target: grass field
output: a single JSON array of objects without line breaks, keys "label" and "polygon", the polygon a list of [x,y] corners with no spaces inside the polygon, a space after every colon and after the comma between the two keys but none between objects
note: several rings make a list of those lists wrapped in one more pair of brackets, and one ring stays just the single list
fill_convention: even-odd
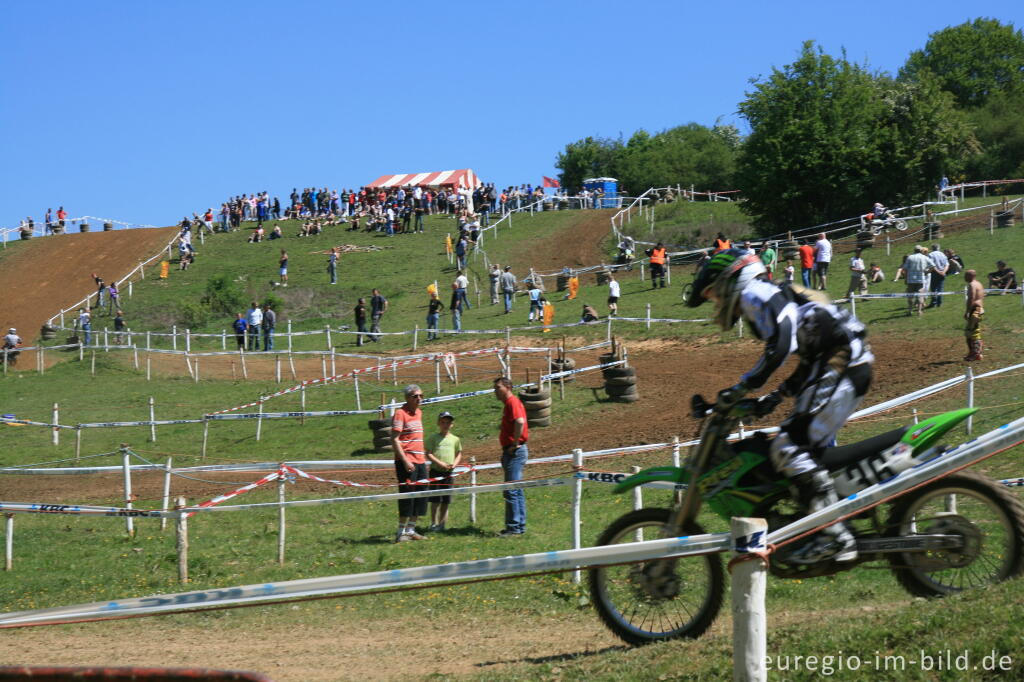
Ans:
[{"label": "grass field", "polygon": [[[391,544],[396,511],[392,502],[351,502],[289,510],[287,562],[278,566],[276,511],[207,513],[190,519],[190,571],[195,588],[220,587],[545,551],[570,545],[569,488],[559,487],[529,491],[530,534],[514,540],[499,539],[503,503],[497,494],[479,498],[479,523],[468,522],[468,500],[455,498],[449,531],[423,543]],[[443,236],[453,225],[436,217],[428,222],[427,234],[393,238],[341,232],[318,238],[285,240],[291,259],[289,288],[274,287],[278,241],[249,246],[238,233],[209,238],[192,269],[161,282],[148,275],[125,308],[135,329],[167,329],[179,300],[198,297],[212,274],[225,273],[250,298],[281,297],[282,319],[292,319],[296,330],[351,323],[352,300],[379,285],[392,302],[384,331],[422,326],[427,284],[438,278],[443,293],[453,274],[443,253]],[[1015,656],[1017,678],[1024,663],[1024,582],[1017,581],[938,602],[911,600],[887,571],[862,569],[820,580],[771,580],[769,589],[770,651],[779,654],[918,655],[918,650],[965,649],[976,660],[993,650]],[[506,622],[572,636],[597,622],[584,591],[564,574],[300,604],[154,620],[169,639],[197,630],[255,632],[264,627],[330,630],[355,621],[374,632],[412,620],[436,628],[499,627]],[[15,525],[13,578],[0,582],[0,600],[8,611],[178,591],[173,531],[160,531],[156,520],[138,519],[136,538],[126,537],[122,519],[18,515]],[[192,379],[161,374],[152,382],[130,367],[127,355],[97,353],[97,375],[90,373],[90,357],[61,363],[41,375],[22,370],[0,380],[2,412],[45,420],[59,395],[62,423],[148,418],[148,397],[156,396],[158,418],[188,418],[250,400],[280,387],[270,380]],[[636,649],[578,644],[577,653],[548,658],[524,652],[474,674],[476,679],[720,679],[729,675],[731,651],[728,614],[724,612],[710,634],[696,642],[677,642]],[[210,461],[226,462],[389,457],[369,452],[370,434],[363,417],[265,422],[259,443],[253,421],[214,423],[210,431]],[[901,299],[858,303],[858,315],[868,323],[873,338],[961,338],[963,297],[949,296],[943,307],[909,319]],[[83,454],[110,452],[126,441],[148,460],[198,463],[200,426],[159,426],[157,443],[144,443],[145,429],[92,429],[83,436]],[[538,241],[569,233],[580,213],[558,212],[517,219],[514,229],[485,245],[490,259],[513,264],[521,277],[529,271],[531,250]],[[678,294],[691,268],[677,268],[672,287],[651,291],[636,271],[624,274],[620,315],[643,317],[649,302],[653,317],[694,318],[711,312],[684,308]],[[988,298],[985,336],[997,367],[1021,358],[1024,308],[1020,294]],[[1024,229],[956,233],[941,243],[962,253],[968,266],[987,273],[996,259],[1024,252]],[[75,451],[70,431],[54,449],[44,429],[2,426],[1,465],[69,459]],[[1024,385],[1017,373],[978,383],[976,434],[1020,416]],[[623,339],[700,338],[715,353],[728,353],[733,335],[697,324],[616,325],[615,334]],[[630,508],[632,501],[597,483],[584,486],[584,546],[592,543],[606,524]],[[458,402],[456,432],[467,442],[489,444],[500,405],[488,396]],[[555,407],[564,423],[612,413],[588,391],[574,386]],[[328,286],[321,251],[336,243],[388,245],[384,253],[343,256],[337,286]],[[906,370],[922,387],[961,372],[960,352],[949,358],[924,357]],[[69,484],[55,501],[121,505],[118,478],[83,484],[86,500]],[[493,328],[526,321],[522,305],[508,318],[485,301],[462,316],[467,328]],[[308,391],[307,410],[355,407],[351,383]],[[586,277],[577,301],[557,302],[556,322],[574,319],[583,300],[602,310],[607,288]],[[911,420],[909,408],[845,428],[846,443]],[[1024,475],[1024,456],[1018,450],[987,461],[980,469],[999,477]],[[877,679],[990,679],[983,671],[942,674],[908,668],[898,673],[878,672]],[[669,462],[668,452],[599,461],[594,467],[614,471]],[[917,405],[922,415],[962,406],[966,397],[962,386]],[[352,490],[288,484],[288,499],[353,495]],[[891,280],[905,249],[874,249],[865,259],[879,262]],[[837,254],[829,293],[838,298],[846,292],[845,254]],[[486,389],[490,374],[481,373],[443,391]],[[386,377],[366,382],[363,395],[397,394]],[[22,477],[6,476],[0,499],[19,499]],[[212,494],[259,476],[240,474],[209,486]],[[570,467],[550,464],[527,473],[537,477],[563,475]],[[268,410],[299,409],[298,394],[276,400]],[[604,338],[604,325],[571,331],[581,339]],[[238,502],[272,501],[276,490],[250,492]],[[408,350],[408,339],[389,339],[380,345],[384,352]],[[647,506],[668,504],[667,494],[644,491]],[[787,671],[781,679],[817,679],[811,672]],[[362,480],[368,473],[332,472],[328,477]],[[318,337],[304,337],[295,348],[320,348]],[[200,331],[220,331],[228,320],[212,319]],[[725,530],[725,522],[705,515],[708,530]],[[154,495],[143,495],[136,507],[159,506]],[[482,261],[472,261],[472,272],[485,283]],[[872,291],[902,292],[889,280]],[[120,459],[109,455],[88,462],[114,465]],[[432,393],[431,369],[419,381]],[[462,632],[467,645],[473,645],[474,632]],[[208,340],[193,348],[220,347]],[[100,623],[85,632],[105,633]],[[497,480],[491,472],[480,483]]]}]

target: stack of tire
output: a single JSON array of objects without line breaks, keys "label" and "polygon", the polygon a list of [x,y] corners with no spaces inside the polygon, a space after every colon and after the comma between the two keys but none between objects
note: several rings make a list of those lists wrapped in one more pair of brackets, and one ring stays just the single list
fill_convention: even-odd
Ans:
[{"label": "stack of tire", "polygon": [[[576,368],[575,360],[568,358],[561,359],[557,358],[552,358],[549,369],[550,372],[554,373],[572,370]],[[561,380],[566,383],[571,382],[575,377],[575,375],[572,374],[564,376]]]},{"label": "stack of tire", "polygon": [[550,427],[552,402],[550,392],[537,387],[530,387],[519,393],[519,397],[523,404],[527,415],[527,423],[529,427]]},{"label": "stack of tire", "polygon": [[368,421],[368,425],[373,434],[373,439],[374,451],[380,453],[392,451],[392,432],[390,419],[372,419]]},{"label": "stack of tire", "polygon": [[[602,372],[604,379],[604,389],[610,400],[617,402],[624,402],[629,403],[637,401],[639,397],[637,393],[635,368],[617,366],[605,368]],[[601,356],[601,363],[604,364],[619,359],[613,354],[606,354]]]}]

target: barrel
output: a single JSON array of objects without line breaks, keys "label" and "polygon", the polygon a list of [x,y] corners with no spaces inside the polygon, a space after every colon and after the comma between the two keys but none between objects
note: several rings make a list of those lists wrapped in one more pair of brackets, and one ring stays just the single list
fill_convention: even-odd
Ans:
[{"label": "barrel", "polygon": [[83,222],[79,224],[79,228],[80,232],[85,233],[90,231],[90,226],[88,222]]},{"label": "barrel", "polygon": [[51,340],[56,338],[56,329],[52,326],[48,324],[43,324],[40,331],[40,335],[43,340]]},{"label": "barrel", "polygon": [[103,225],[103,231],[112,231],[114,228],[113,224],[109,222],[104,222]]},{"label": "barrel", "polygon": [[856,242],[857,248],[865,249],[874,247],[875,235],[871,229],[867,229],[857,233]]},{"label": "barrel", "polygon": [[996,222],[996,227],[1012,227],[1014,224],[1014,211],[1002,211],[995,214]]}]

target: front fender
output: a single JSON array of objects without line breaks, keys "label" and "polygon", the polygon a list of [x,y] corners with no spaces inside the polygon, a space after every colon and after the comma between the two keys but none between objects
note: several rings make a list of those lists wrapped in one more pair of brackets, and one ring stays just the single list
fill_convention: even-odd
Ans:
[{"label": "front fender", "polygon": [[642,485],[655,482],[668,482],[674,484],[688,483],[689,476],[685,469],[671,466],[660,466],[643,470],[624,479],[616,485],[613,492],[617,494],[625,492]]}]

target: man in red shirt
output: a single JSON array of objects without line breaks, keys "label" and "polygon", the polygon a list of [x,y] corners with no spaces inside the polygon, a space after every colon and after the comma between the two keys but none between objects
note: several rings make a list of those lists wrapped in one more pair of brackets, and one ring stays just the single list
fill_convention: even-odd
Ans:
[{"label": "man in red shirt", "polygon": [[813,247],[809,244],[809,240],[805,240],[798,249],[800,255],[801,265],[801,273],[803,285],[809,289],[811,286],[811,277],[814,270],[815,260],[815,252]]},{"label": "man in red shirt", "polygon": [[[514,395],[511,382],[503,377],[494,380],[494,393],[498,400],[505,404],[501,421],[499,438],[502,449],[501,461],[505,482],[521,480],[524,466],[528,459],[528,429],[525,409],[519,398]],[[505,503],[505,528],[499,535],[503,537],[514,537],[525,533],[526,519],[525,495],[522,489],[510,489],[503,492]]]},{"label": "man in red shirt", "polygon": [[[396,410],[392,418],[392,444],[395,455],[395,465],[399,492],[410,492],[427,489],[412,482],[428,478],[427,464],[423,437],[422,414],[419,406],[424,394],[418,385],[412,384],[405,387],[404,391],[406,402]],[[416,531],[416,523],[419,516],[427,513],[427,497],[398,498],[399,520],[395,542],[427,539]]]}]

